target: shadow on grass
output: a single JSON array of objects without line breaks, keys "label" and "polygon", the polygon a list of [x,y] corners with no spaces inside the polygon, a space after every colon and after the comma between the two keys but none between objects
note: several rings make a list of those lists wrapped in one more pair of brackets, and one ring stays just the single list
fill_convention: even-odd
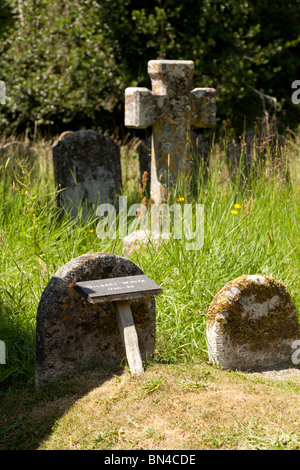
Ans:
[{"label": "shadow on grass", "polygon": [[79,372],[71,377],[41,387],[36,391],[34,385],[29,385],[21,389],[8,390],[4,396],[0,397],[0,450],[37,450],[50,435],[55,425],[72,406],[75,402],[97,387],[98,387],[115,376],[118,377],[123,373],[123,368],[119,366],[113,368],[101,365],[91,367],[87,370]]}]

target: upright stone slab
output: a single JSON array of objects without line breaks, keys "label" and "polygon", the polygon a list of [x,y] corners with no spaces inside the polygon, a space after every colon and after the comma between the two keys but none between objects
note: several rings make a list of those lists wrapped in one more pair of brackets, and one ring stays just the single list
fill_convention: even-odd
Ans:
[{"label": "upright stone slab", "polygon": [[284,157],[283,149],[287,143],[285,138],[276,132],[271,132],[255,130],[248,131],[234,139],[230,140],[227,144],[226,149],[226,154],[227,162],[231,177],[234,181],[240,171],[245,178],[249,177],[251,173],[265,169],[268,162],[270,171],[275,172],[282,178],[288,180],[289,176],[288,167]]},{"label": "upright stone slab", "polygon": [[193,155],[190,143],[190,127],[214,127],[216,120],[216,107],[215,90],[211,88],[197,88],[190,92],[190,90],[194,69],[194,61],[162,60],[150,60],[148,64],[148,72],[151,79],[152,91],[145,88],[126,88],[125,93],[125,126],[133,128],[146,128],[152,125],[151,164],[151,196],[155,204],[160,204],[172,190],[179,178],[187,180],[191,172]]},{"label": "upright stone slab", "polygon": [[0,339],[0,364],[6,364],[6,347],[4,341],[1,341]]},{"label": "upright stone slab", "polygon": [[209,358],[211,362],[226,369],[250,370],[285,364],[292,364],[292,355],[294,351],[291,344],[299,338],[299,324],[296,309],[288,292],[283,284],[270,277],[261,275],[243,275],[225,285],[212,301],[207,314],[207,342]]},{"label": "upright stone slab", "polygon": [[90,208],[95,212],[99,204],[104,203],[113,203],[116,194],[120,192],[122,180],[121,175],[120,152],[118,144],[110,137],[105,137],[99,132],[92,130],[81,130],[71,134],[67,138],[57,141],[52,148],[54,168],[55,182],[57,187],[64,190],[58,194],[58,204],[71,212],[71,216],[75,217],[80,203],[82,203],[84,217]]},{"label": "upright stone slab", "polygon": [[[89,303],[78,292],[74,285],[79,282],[142,275],[142,270],[131,261],[116,255],[100,253],[94,253],[81,256],[70,261],[60,268],[53,276],[43,293],[38,307],[37,316],[36,345],[36,384],[47,382],[76,371],[82,365],[87,365],[95,362],[111,365],[118,364],[126,355],[125,347],[120,334],[118,323],[113,302],[109,301],[102,303]],[[155,300],[153,295],[146,295],[145,297],[130,301],[130,307],[138,339],[139,346],[142,359],[150,358],[154,355],[155,341]]]},{"label": "upright stone slab", "polygon": [[5,82],[1,81],[0,82],[0,104],[4,105],[6,101],[6,91]]}]

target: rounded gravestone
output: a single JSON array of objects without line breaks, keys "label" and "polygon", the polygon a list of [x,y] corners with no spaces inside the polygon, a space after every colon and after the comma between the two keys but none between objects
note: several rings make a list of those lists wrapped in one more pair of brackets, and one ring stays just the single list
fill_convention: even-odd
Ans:
[{"label": "rounded gravestone", "polygon": [[67,137],[60,140],[55,141],[52,148],[55,183],[60,190],[57,194],[57,203],[73,217],[77,216],[79,208],[85,218],[90,209],[95,212],[98,205],[108,203],[114,204],[116,194],[120,193],[122,181],[120,155],[120,150],[119,146],[111,137],[102,135],[101,133],[90,129],[84,129],[72,133],[68,133]]},{"label": "rounded gravestone", "polygon": [[[128,259],[113,254],[93,253],[80,256],[70,261],[60,268],[53,276],[43,292],[39,304],[37,314],[36,345],[36,385],[42,382],[51,381],[63,375],[67,375],[77,370],[83,365],[98,363],[113,365],[120,363],[127,355],[119,330],[113,304],[109,302],[92,304],[87,302],[73,287],[78,282],[138,275],[143,275],[141,269]],[[142,299],[129,302],[137,334],[142,359],[150,358],[154,355],[155,341],[155,303],[154,296],[147,296]]]},{"label": "rounded gravestone", "polygon": [[226,369],[250,370],[283,364],[291,364],[293,351],[292,343],[299,338],[299,324],[296,309],[290,295],[283,284],[273,278],[262,275],[243,275],[227,283],[215,297],[210,305],[207,315],[206,333],[209,358],[211,362]]}]

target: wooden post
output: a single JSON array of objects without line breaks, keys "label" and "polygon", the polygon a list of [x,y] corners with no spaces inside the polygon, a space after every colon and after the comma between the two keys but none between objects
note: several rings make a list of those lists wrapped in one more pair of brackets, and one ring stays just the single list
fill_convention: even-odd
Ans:
[{"label": "wooden post", "polygon": [[134,323],[130,305],[130,301],[146,298],[148,296],[162,294],[162,289],[145,275],[130,276],[77,282],[74,287],[87,301],[94,304],[108,302],[113,302],[119,329],[124,346],[129,367],[132,375],[140,375],[144,373],[141,355],[138,341],[138,337]]},{"label": "wooden post", "polygon": [[137,376],[143,374],[144,372],[138,341],[138,338],[131,311],[130,304],[128,301],[117,301],[119,302],[114,302],[114,306],[120,332],[125,348],[129,367],[132,374]]}]

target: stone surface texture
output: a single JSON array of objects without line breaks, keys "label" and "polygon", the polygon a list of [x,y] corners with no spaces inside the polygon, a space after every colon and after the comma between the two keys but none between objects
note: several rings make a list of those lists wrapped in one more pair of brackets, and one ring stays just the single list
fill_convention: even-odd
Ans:
[{"label": "stone surface texture", "polygon": [[121,174],[120,152],[118,144],[110,137],[106,137],[94,130],[82,130],[69,134],[65,139],[56,141],[52,147],[55,181],[57,187],[64,190],[58,194],[58,205],[71,211],[71,216],[76,217],[78,205],[82,202],[84,217],[90,208],[95,212],[99,203],[113,203],[115,199],[115,195],[119,193],[122,181]]},{"label": "stone surface texture", "polygon": [[261,275],[244,275],[228,283],[215,297],[208,310],[206,333],[209,358],[211,362],[226,369],[251,370],[283,364],[292,364],[292,355],[294,351],[291,344],[299,338],[299,324],[296,309],[288,292],[283,284],[270,277]]},{"label": "stone surface texture", "polygon": [[216,120],[216,107],[215,90],[211,88],[197,88],[191,91],[190,90],[194,69],[194,61],[166,60],[152,60],[147,63],[152,86],[152,92],[146,88],[126,88],[125,93],[125,126],[136,128],[146,128],[152,125],[151,160],[151,197],[154,203],[158,204],[165,199],[167,194],[172,194],[178,179],[187,180],[191,172],[193,156],[190,141],[190,135],[191,127],[214,127]]},{"label": "stone surface texture", "polygon": [[[62,376],[70,374],[83,366],[95,363],[100,363],[112,365],[117,364],[127,356],[119,330],[113,303],[109,302],[102,304],[89,304],[74,288],[75,282],[144,274],[140,268],[128,259],[116,255],[101,253],[92,253],[81,256],[70,261],[60,268],[53,276],[46,287],[41,297],[37,313],[36,348],[36,385],[48,381],[52,381]],[[155,339],[155,301],[154,296],[148,296],[141,300],[129,302],[138,338],[142,359],[150,358],[154,355]]]},{"label": "stone surface texture", "polygon": [[163,240],[160,234],[153,231],[146,229],[148,230],[136,230],[123,239],[123,250],[122,252],[125,257],[129,257],[133,253],[136,251],[141,251],[150,247],[156,247],[162,244]]}]

